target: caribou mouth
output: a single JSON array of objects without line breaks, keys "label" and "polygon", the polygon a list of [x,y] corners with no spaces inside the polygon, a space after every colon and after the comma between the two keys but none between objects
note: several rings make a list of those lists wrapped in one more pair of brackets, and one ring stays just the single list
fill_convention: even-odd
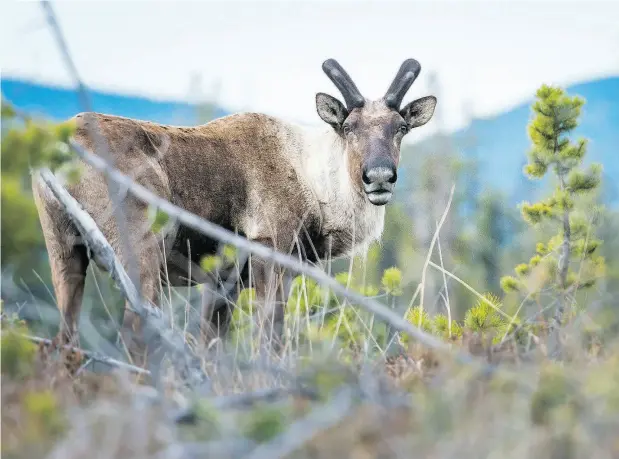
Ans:
[{"label": "caribou mouth", "polygon": [[373,205],[380,206],[387,204],[391,200],[392,196],[392,192],[387,190],[381,190],[367,193],[368,199]]},{"label": "caribou mouth", "polygon": [[380,206],[387,204],[391,200],[394,186],[393,183],[385,182],[380,183],[374,183],[364,184],[364,190],[369,200],[373,205]]}]

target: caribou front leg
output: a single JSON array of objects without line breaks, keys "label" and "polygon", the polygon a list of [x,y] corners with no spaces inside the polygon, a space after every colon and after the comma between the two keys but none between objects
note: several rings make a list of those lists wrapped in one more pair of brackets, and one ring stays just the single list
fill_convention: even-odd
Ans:
[{"label": "caribou front leg", "polygon": [[278,353],[282,351],[284,343],[283,338],[285,307],[287,297],[284,286],[283,270],[274,263],[257,257],[253,256],[249,259],[250,267],[250,286],[255,289],[257,307],[255,308],[258,325],[258,331],[262,340],[268,348]]},{"label": "caribou front leg", "polygon": [[[160,254],[157,240],[154,234],[149,234],[136,246],[139,262],[140,287],[143,299],[153,306],[160,308],[160,293],[159,288],[160,266]],[[120,334],[134,364],[141,367],[147,367],[148,353],[158,344],[148,341],[144,333],[144,321],[126,302]]]}]

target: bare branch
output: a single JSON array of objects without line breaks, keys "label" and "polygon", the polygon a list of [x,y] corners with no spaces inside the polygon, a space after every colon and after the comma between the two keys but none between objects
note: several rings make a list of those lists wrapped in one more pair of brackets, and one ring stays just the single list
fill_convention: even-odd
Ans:
[{"label": "bare branch", "polygon": [[[149,371],[112,358],[93,351],[87,351],[67,345],[64,345],[60,348],[81,354],[88,359],[88,362],[82,366],[82,368],[87,366],[87,364],[93,361],[107,365],[112,367],[119,368],[138,374],[150,375]],[[19,334],[23,337],[37,344],[44,344],[48,346],[51,346],[53,342],[49,339],[32,336]]]}]

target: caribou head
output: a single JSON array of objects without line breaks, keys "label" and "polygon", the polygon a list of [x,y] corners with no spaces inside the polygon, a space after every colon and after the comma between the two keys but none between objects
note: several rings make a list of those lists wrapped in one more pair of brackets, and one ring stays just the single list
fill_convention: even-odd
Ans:
[{"label": "caribou head", "polygon": [[344,141],[348,162],[348,171],[351,181],[360,192],[365,194],[370,202],[377,206],[385,205],[390,201],[397,178],[397,169],[400,157],[400,147],[403,137],[412,129],[423,125],[429,121],[433,115],[437,100],[434,96],[428,96],[415,100],[400,108],[404,96],[421,71],[421,65],[414,59],[408,59],[404,61],[385,95],[377,100],[368,100],[362,96],[352,79],[335,59],[327,59],[321,67],[343,96],[345,105],[336,98],[324,93],[317,93],[316,98],[317,111],[321,119],[330,125]]}]

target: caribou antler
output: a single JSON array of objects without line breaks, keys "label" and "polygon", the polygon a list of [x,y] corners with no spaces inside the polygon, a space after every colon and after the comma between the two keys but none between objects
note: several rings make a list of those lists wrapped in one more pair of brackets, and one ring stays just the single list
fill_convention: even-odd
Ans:
[{"label": "caribou antler", "polygon": [[419,74],[421,69],[419,62],[413,59],[407,59],[402,64],[398,72],[386,93],[384,97],[384,100],[387,106],[396,110],[399,110],[402,101],[406,93]]},{"label": "caribou antler", "polygon": [[365,100],[359,91],[355,84],[347,73],[335,59],[328,59],[323,63],[322,67],[324,71],[341,93],[349,111],[355,108],[360,108],[364,106]]}]

